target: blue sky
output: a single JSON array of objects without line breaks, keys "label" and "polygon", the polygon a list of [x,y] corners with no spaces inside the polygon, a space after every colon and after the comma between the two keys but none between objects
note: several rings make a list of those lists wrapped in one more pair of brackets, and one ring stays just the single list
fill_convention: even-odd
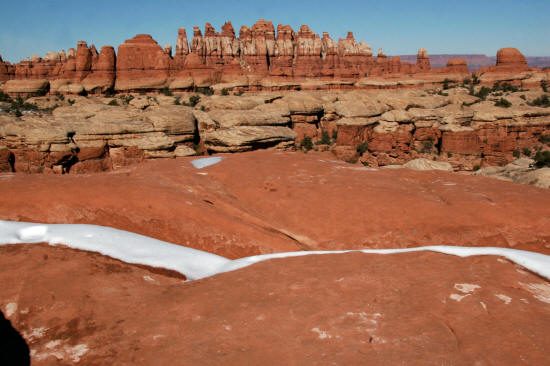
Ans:
[{"label": "blue sky", "polygon": [[260,17],[275,23],[290,24],[296,31],[301,24],[308,24],[316,34],[327,30],[334,40],[345,36],[348,30],[353,31],[357,40],[365,41],[375,49],[382,47],[387,55],[414,54],[421,47],[427,48],[430,53],[479,53],[494,56],[500,47],[515,46],[528,56],[550,56],[550,0],[393,0],[313,1],[287,0],[273,1],[164,0],[150,1],[100,0],[84,1],[36,0],[0,0],[0,54],[4,60],[15,62],[34,54],[43,55],[47,52],[76,47],[77,41],[83,40],[99,48],[104,45],[117,45],[139,33],[149,33],[163,46],[167,44],[175,45],[178,27],[186,27],[191,40],[193,26],[197,25],[204,29],[205,22],[211,22],[218,32],[225,21],[230,20],[237,31],[241,25],[251,26]]}]

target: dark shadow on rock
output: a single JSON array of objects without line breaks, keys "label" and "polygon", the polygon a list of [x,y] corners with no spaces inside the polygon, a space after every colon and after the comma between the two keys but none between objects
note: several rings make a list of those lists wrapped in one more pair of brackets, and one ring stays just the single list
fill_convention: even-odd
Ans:
[{"label": "dark shadow on rock", "polygon": [[31,364],[30,359],[30,351],[26,342],[19,332],[14,328],[9,320],[5,318],[3,313],[0,310],[0,365],[5,366],[27,366]]}]

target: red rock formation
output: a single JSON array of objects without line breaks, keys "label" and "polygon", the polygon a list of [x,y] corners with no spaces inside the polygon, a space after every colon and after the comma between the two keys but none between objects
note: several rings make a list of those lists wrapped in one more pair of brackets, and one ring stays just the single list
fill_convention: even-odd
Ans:
[{"label": "red rock formation", "polygon": [[114,87],[115,77],[116,58],[114,48],[111,46],[104,46],[92,65],[91,72],[82,82],[83,86],[88,92],[92,92],[96,91],[103,92]]},{"label": "red rock formation", "polygon": [[462,73],[467,73],[469,72],[467,63],[465,59],[457,58],[455,59],[451,59],[447,62],[447,66],[446,67],[449,71],[453,72]]},{"label": "red rock formation", "polygon": [[118,55],[116,63],[116,80],[115,89],[121,91],[157,89],[166,86],[168,81],[170,61],[172,59],[166,53],[150,35],[140,34],[120,45],[118,49]]},{"label": "red rock formation", "polygon": [[417,62],[416,64],[418,69],[423,71],[428,70],[431,68],[430,63],[430,61],[427,50],[424,48],[420,48],[417,55]]},{"label": "red rock formation", "polygon": [[[112,83],[111,65],[116,65],[115,86],[117,90],[123,91],[159,89],[166,86],[181,90],[188,89],[194,84],[205,86],[220,83],[233,83],[232,87],[261,88],[260,79],[279,81],[294,83],[297,89],[307,79],[335,80],[351,83],[367,76],[379,77],[410,76],[416,73],[422,73],[424,78],[430,79],[430,73],[434,74],[436,84],[439,75],[443,73],[465,74],[467,65],[463,61],[451,60],[446,68],[432,70],[427,51],[423,48],[419,49],[415,66],[396,57],[388,57],[380,50],[375,58],[369,45],[355,40],[352,32],[348,32],[347,37],[336,42],[325,32],[321,37],[304,24],[296,34],[290,26],[278,25],[276,33],[272,22],[261,19],[250,28],[242,25],[238,39],[230,21],[224,24],[219,34],[210,23],[205,24],[204,35],[198,27],[194,27],[192,40],[189,44],[185,28],[179,28],[174,56],[170,45],[163,49],[148,35],[138,35],[119,46],[118,60],[112,60],[110,50],[104,57],[92,46],[88,48],[85,42],[79,42],[76,51],[71,49],[66,53],[49,53],[42,59],[37,55],[12,67],[7,63],[0,62],[0,80],[19,79],[45,79],[52,83],[51,91],[76,92],[79,88],[94,92],[108,89]],[[513,73],[528,70],[524,56],[516,49],[508,48],[498,51],[497,66],[481,70],[485,72]],[[412,86],[416,84],[399,84]]]},{"label": "red rock formation", "polygon": [[518,69],[523,69],[527,68],[527,62],[524,56],[520,51],[515,48],[504,48],[497,51],[497,56],[496,67],[502,67]]}]

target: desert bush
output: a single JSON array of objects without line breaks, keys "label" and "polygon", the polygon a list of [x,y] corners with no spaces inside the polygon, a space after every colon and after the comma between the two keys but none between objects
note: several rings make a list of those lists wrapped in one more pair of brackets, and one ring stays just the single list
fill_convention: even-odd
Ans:
[{"label": "desert bush", "polygon": [[504,98],[501,98],[495,102],[495,106],[506,108],[508,108],[512,106],[512,104],[511,102]]},{"label": "desert bush", "polygon": [[224,96],[228,96],[229,94],[229,90],[227,88],[223,88],[221,91],[221,95]]},{"label": "desert bush", "polygon": [[244,90],[240,90],[240,91],[234,93],[235,96],[242,96],[244,94]]},{"label": "desert bush", "polygon": [[167,86],[161,89],[161,93],[166,96],[173,96],[173,94],[169,89]]},{"label": "desert bush", "polygon": [[332,138],[335,142],[337,139],[338,135],[338,131],[337,129],[333,129],[332,134]]},{"label": "desert bush", "polygon": [[544,92],[548,92],[548,90],[547,81],[545,80],[541,80],[541,87]]},{"label": "desert bush", "polygon": [[487,87],[483,86],[484,87],[481,87],[479,91],[473,95],[483,100],[486,100],[487,96],[491,93],[491,89]]},{"label": "desert bush", "polygon": [[522,151],[524,155],[529,157],[530,155],[531,157],[531,153],[532,153],[530,149],[526,148],[525,147]]},{"label": "desert bush", "polygon": [[68,104],[72,106],[75,102],[75,100],[73,99],[67,99],[67,102],[70,103]]},{"label": "desert bush", "polygon": [[550,145],[550,136],[547,136],[543,135],[538,138],[539,142],[543,143],[544,144]]},{"label": "desert bush", "polygon": [[550,151],[540,151],[536,153],[534,158],[536,166],[539,168],[546,167],[550,167]]},{"label": "desert bush", "polygon": [[112,99],[108,104],[108,105],[113,106],[119,106],[118,101],[116,99]]},{"label": "desert bush", "polygon": [[10,102],[12,101],[8,94],[4,93],[5,92],[0,91],[0,102]]},{"label": "desert bush", "polygon": [[174,101],[175,106],[176,105],[180,105],[181,103],[180,101],[180,97],[176,97]]},{"label": "desert bush", "polygon": [[210,87],[199,87],[195,86],[194,89],[195,92],[198,93],[203,94],[209,96],[213,95],[214,94],[214,90]]},{"label": "desert bush", "polygon": [[313,148],[313,145],[311,137],[305,135],[301,142],[300,146],[303,150],[307,152]]},{"label": "desert bush", "polygon": [[330,137],[328,132],[324,129],[322,129],[321,132],[321,138],[319,142],[321,144],[325,145],[329,145],[333,142],[332,141]]},{"label": "desert bush", "polygon": [[473,171],[477,171],[481,168],[480,165],[474,165],[473,167]]},{"label": "desert bush", "polygon": [[357,144],[356,150],[359,155],[360,156],[361,156],[366,152],[368,151],[368,142],[363,142],[358,145]]},{"label": "desert bush", "polygon": [[518,149],[517,149],[513,151],[513,157],[517,159],[518,158],[520,158],[521,154],[520,150]]},{"label": "desert bush", "polygon": [[189,102],[182,102],[181,104],[192,107],[195,107],[200,101],[201,97],[198,95],[191,95],[193,96],[189,97]]},{"label": "desert bush", "polygon": [[543,95],[535,99],[531,102],[528,102],[528,105],[533,106],[545,107],[544,108],[550,107],[550,100],[547,95]]}]

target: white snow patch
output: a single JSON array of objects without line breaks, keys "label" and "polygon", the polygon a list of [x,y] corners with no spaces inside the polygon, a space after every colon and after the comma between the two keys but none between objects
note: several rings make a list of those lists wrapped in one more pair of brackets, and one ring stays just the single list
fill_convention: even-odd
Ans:
[{"label": "white snow patch", "polygon": [[204,158],[192,160],[191,163],[196,169],[201,169],[218,163],[222,161],[223,157],[207,157],[209,158]]},{"label": "white snow patch", "polygon": [[45,242],[53,245],[63,244],[76,249],[95,252],[127,262],[169,269],[182,273],[189,279],[196,279],[210,276],[220,272],[220,268],[232,261],[223,257],[202,251],[173,244],[137,234],[102,226],[77,224],[58,224],[44,225],[20,222],[0,221],[0,244],[37,243]]},{"label": "white snow patch", "polygon": [[461,284],[456,284],[455,283],[454,288],[461,292],[466,294],[474,292],[476,289],[481,288],[481,286],[473,284],[468,284],[465,283]]},{"label": "white snow patch", "polygon": [[484,302],[480,302],[481,305],[485,311],[487,311],[487,307],[485,303]]},{"label": "white snow patch", "polygon": [[512,298],[503,294],[495,294],[496,297],[503,301],[506,305],[510,303],[512,300]]},{"label": "white snow patch", "polygon": [[134,233],[96,225],[74,224],[42,224],[4,221],[0,219],[0,244],[48,243],[52,245],[63,244],[76,249],[95,252],[126,262],[169,269],[184,274],[189,280],[207,277],[220,273],[236,270],[268,259],[313,255],[359,252],[369,254],[387,254],[426,251],[430,251],[462,257],[485,255],[500,256],[518,264],[535,273],[550,280],[550,256],[532,252],[507,248],[485,247],[430,246],[400,249],[374,249],[331,251],[305,251],[259,255],[232,260],[206,252],[162,241]]},{"label": "white snow patch", "polygon": [[142,277],[144,278],[143,279],[148,282],[155,283],[156,283],[156,280],[151,277],[147,275],[146,275]]},{"label": "white snow patch", "polygon": [[332,338],[332,335],[329,333],[325,331],[318,329],[320,328],[315,327],[310,330],[318,334],[318,338],[321,339],[328,339]]},{"label": "white snow patch", "polygon": [[540,301],[550,304],[550,285],[545,283],[522,283],[518,283],[525,289],[531,293],[534,297]]},{"label": "white snow patch", "polygon": [[7,304],[5,308],[5,312],[7,317],[10,317],[15,314],[18,308],[18,307],[17,303],[13,302],[11,302]]},{"label": "white snow patch", "polygon": [[471,294],[462,295],[456,294],[451,294],[449,297],[449,298],[458,302],[459,302],[464,298],[471,295]]},{"label": "white snow patch", "polygon": [[224,325],[224,329],[228,331],[231,331],[232,329],[233,328],[229,325]]}]

